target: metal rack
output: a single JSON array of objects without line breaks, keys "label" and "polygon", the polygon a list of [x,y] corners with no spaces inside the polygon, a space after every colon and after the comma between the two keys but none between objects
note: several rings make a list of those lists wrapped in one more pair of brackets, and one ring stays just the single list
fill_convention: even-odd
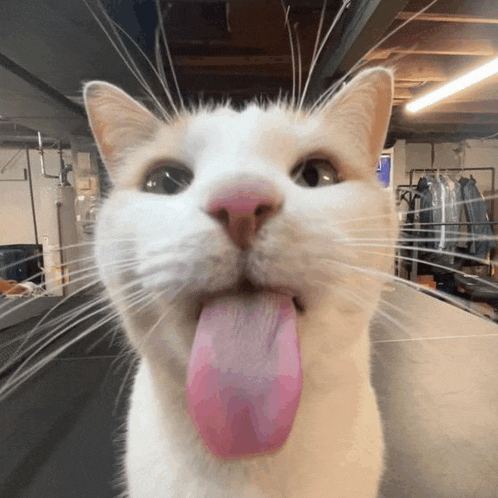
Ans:
[{"label": "metal rack", "polygon": [[[488,171],[491,176],[491,198],[490,202],[491,206],[491,212],[494,213],[495,199],[494,200],[495,188],[495,167],[477,167],[475,168],[426,168],[422,169],[412,168],[409,172],[409,185],[402,185],[398,186],[397,191],[398,197],[403,187],[413,190],[414,186],[413,180],[416,173],[423,173],[438,172],[436,173],[453,172],[466,173],[474,171]],[[469,222],[447,223],[418,223],[419,226],[447,226],[445,225],[458,226],[481,225],[486,224],[497,225],[498,221],[491,220],[488,222],[483,222],[473,223]],[[415,281],[418,274],[418,262],[419,250],[416,244],[411,248],[407,248],[407,250],[411,250],[413,255],[413,260],[411,265],[410,278],[411,281]],[[397,261],[398,273],[400,266],[400,260]]]}]

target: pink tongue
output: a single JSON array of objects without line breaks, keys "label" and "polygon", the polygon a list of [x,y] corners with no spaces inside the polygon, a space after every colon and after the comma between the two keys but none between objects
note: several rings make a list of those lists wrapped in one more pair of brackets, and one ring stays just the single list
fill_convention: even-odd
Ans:
[{"label": "pink tongue", "polygon": [[244,296],[230,296],[216,299],[203,308],[190,356],[187,382],[188,410],[193,423],[207,446],[214,455],[220,457],[237,457],[271,451],[281,447],[289,435],[296,413],[301,393],[302,377],[295,309],[290,297],[277,294],[266,293]]}]

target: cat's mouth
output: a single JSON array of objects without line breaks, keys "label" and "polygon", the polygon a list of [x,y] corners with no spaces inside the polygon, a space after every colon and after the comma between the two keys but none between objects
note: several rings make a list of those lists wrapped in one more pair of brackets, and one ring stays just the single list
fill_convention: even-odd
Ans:
[{"label": "cat's mouth", "polygon": [[239,295],[249,295],[266,292],[274,293],[292,297],[292,301],[298,314],[301,315],[306,311],[303,298],[297,290],[287,286],[277,286],[273,287],[269,286],[260,286],[256,285],[246,277],[243,277],[235,286],[211,293],[203,295],[200,297],[196,311],[196,319],[198,320],[201,314],[203,308],[207,302],[220,297]]}]

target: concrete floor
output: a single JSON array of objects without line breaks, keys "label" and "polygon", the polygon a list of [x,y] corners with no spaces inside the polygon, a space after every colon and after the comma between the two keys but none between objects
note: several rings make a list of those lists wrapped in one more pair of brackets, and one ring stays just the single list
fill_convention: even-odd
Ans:
[{"label": "concrete floor", "polygon": [[[381,498],[451,498],[495,498],[498,493],[498,329],[496,325],[405,286],[395,285],[384,296],[386,301],[372,327],[373,351],[373,377],[384,421],[387,447],[386,470],[380,494]],[[0,405],[0,497],[17,498],[45,497],[58,498],[115,498],[120,490],[114,485],[126,408],[127,388],[117,397],[131,361],[120,356],[121,349],[107,332],[109,327],[103,326],[96,330],[91,337],[72,347]],[[0,333],[18,333],[33,325],[32,320]],[[102,340],[90,353],[87,349],[97,338]],[[438,337],[433,340],[417,340],[425,337]]]}]

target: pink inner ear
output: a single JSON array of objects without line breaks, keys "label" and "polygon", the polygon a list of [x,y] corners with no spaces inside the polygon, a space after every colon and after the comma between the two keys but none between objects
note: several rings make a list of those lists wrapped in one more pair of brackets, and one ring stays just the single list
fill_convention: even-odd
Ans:
[{"label": "pink inner ear", "polygon": [[190,358],[187,383],[188,410],[193,423],[209,450],[217,457],[239,457],[272,451],[281,447],[289,437],[301,395],[302,379],[295,309],[291,298],[276,294],[264,294],[255,296],[235,296],[216,299],[202,310]]}]

